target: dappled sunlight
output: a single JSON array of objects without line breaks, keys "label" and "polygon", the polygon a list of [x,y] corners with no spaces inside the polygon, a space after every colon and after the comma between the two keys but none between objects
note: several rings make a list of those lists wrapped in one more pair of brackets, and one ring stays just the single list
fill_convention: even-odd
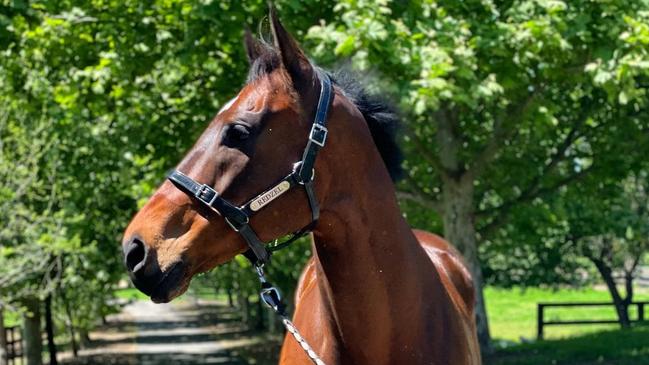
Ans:
[{"label": "dappled sunlight", "polygon": [[238,354],[268,341],[278,342],[278,337],[270,338],[249,330],[241,322],[236,310],[214,301],[184,301],[179,303],[159,305],[140,300],[131,303],[124,307],[120,314],[109,316],[108,323],[90,334],[91,342],[88,348],[81,350],[78,358],[72,359],[69,353],[62,354],[63,364],[143,364],[152,365],[175,364],[247,364],[250,358],[243,358]]}]

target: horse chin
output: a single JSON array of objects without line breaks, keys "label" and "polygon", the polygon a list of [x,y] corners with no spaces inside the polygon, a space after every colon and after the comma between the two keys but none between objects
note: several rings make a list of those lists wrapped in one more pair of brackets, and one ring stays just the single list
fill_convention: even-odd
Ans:
[{"label": "horse chin", "polygon": [[150,295],[151,300],[155,303],[167,303],[185,293],[189,286],[190,281],[190,277],[186,275],[187,273],[186,267],[181,262],[173,266],[164,276],[164,277]]},{"label": "horse chin", "polygon": [[169,303],[169,302],[185,293],[189,286],[189,283],[185,284],[184,284],[176,290],[164,296],[160,296],[160,297],[153,295],[152,294],[151,299],[154,303],[158,304]]}]

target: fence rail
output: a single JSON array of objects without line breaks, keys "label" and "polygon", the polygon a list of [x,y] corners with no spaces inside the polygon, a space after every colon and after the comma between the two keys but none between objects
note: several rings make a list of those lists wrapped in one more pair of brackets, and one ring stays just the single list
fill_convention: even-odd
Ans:
[{"label": "fence rail", "polygon": [[6,344],[7,364],[12,365],[23,364],[23,350],[21,330],[19,327],[5,327],[6,339]]},{"label": "fence rail", "polygon": [[[566,321],[555,320],[545,321],[545,308],[572,307],[611,307],[615,308],[615,304],[611,302],[570,302],[566,303],[537,303],[537,339],[541,341],[544,337],[544,326],[569,325],[605,324],[619,324],[618,320],[609,319],[599,320],[564,320]],[[642,301],[640,302],[631,302],[627,308],[633,306],[637,306],[638,312],[637,319],[628,319],[632,322],[641,322],[645,321],[645,305],[649,306],[649,301]]]}]

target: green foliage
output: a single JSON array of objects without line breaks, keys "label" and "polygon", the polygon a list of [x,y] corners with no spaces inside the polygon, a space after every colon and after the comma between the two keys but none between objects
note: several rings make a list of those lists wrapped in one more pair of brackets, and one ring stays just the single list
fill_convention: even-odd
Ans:
[{"label": "green foliage", "polygon": [[[216,291],[237,293],[241,292],[248,296],[256,296],[259,289],[259,281],[254,269],[246,258],[238,255],[234,260],[196,278],[193,283],[194,290],[199,292],[199,297],[203,291]],[[279,288],[288,303],[292,304],[294,294],[300,274],[307,260],[311,255],[310,239],[302,238],[272,256],[272,264],[268,265],[265,270],[269,280]]]},{"label": "green foliage", "polygon": [[577,252],[572,242],[567,239],[570,226],[556,206],[545,202],[537,202],[533,204],[517,207],[508,222],[481,246],[481,256],[485,264],[484,272],[489,283],[505,287],[518,286],[532,287],[543,285],[559,286],[563,285],[582,286],[593,282],[596,276],[587,260]]},{"label": "green foliage", "polygon": [[[646,104],[649,69],[649,4],[645,1],[607,0],[434,1],[342,0],[332,3],[287,0],[275,2],[286,25],[322,65],[347,63],[367,77],[363,82],[402,105],[407,176],[399,187],[406,216],[414,226],[441,232],[445,189],[464,178],[470,180],[471,220],[476,226],[483,266],[490,281],[501,285],[557,283],[583,284],[583,262],[565,240],[579,226],[568,216],[583,209],[573,204],[594,204],[584,211],[608,213],[610,200],[592,199],[598,183],[616,185],[632,171],[639,171],[649,148]],[[0,2],[0,302],[19,308],[20,298],[52,292],[66,294],[78,326],[89,327],[94,317],[110,310],[106,305],[116,282],[124,276],[118,242],[128,220],[163,180],[164,172],[177,162],[219,108],[243,85],[247,68],[241,40],[244,24],[254,28],[266,13],[266,1],[192,1],[42,0]],[[206,285],[253,294],[258,285],[249,265],[240,258],[200,279]],[[310,249],[302,242],[276,255],[269,274],[289,296]],[[640,221],[628,222],[628,205],[618,204],[615,219],[604,213],[590,221],[578,218],[591,229],[624,222],[613,231],[627,243],[645,234]]]},{"label": "green foliage", "polygon": [[[0,303],[19,309],[21,298],[35,296],[43,297],[50,291],[66,298],[57,304],[57,314],[66,301],[70,305],[76,326],[87,327],[100,315],[111,309],[107,305],[115,283],[124,276],[119,241],[129,218],[162,181],[165,171],[179,159],[222,104],[235,94],[244,82],[247,69],[242,43],[244,25],[254,26],[267,12],[266,1],[103,1],[43,1],[0,2],[0,223]],[[304,29],[331,13],[330,9],[314,2],[285,1],[277,4],[291,28]]]},{"label": "green foliage", "polygon": [[582,285],[596,280],[599,276],[593,264],[597,260],[623,278],[627,273],[633,277],[638,275],[638,269],[649,248],[649,220],[647,214],[649,203],[646,191],[649,183],[645,169],[639,169],[620,181],[607,177],[608,171],[598,174],[580,184],[562,190],[545,201],[517,208],[513,217],[482,249],[483,256],[488,266],[485,272],[493,283],[509,286],[521,283],[531,286],[546,284],[555,285]]},{"label": "green foliage", "polygon": [[[504,202],[523,196],[535,180],[542,179],[549,184],[593,164],[600,146],[610,155],[614,152],[606,133],[618,130],[612,137],[632,136],[642,124],[638,114],[644,113],[645,100],[642,96],[646,85],[648,55],[643,36],[649,16],[649,6],[642,2],[612,1],[604,2],[580,1],[567,3],[562,1],[478,2],[417,1],[405,3],[354,1],[340,1],[335,8],[339,15],[335,22],[311,28],[309,36],[316,45],[315,54],[326,63],[333,63],[343,55],[349,55],[355,68],[376,73],[385,81],[380,87],[392,90],[408,116],[406,146],[413,151],[408,156],[407,166],[414,183],[419,183],[421,192],[430,199],[438,198],[440,190],[436,171],[429,161],[440,146],[434,146],[440,109],[446,109],[453,115],[456,131],[461,137],[459,170],[463,170],[482,163],[480,156],[498,152],[485,177],[476,181],[478,189],[477,209],[486,213],[502,206]],[[488,150],[495,133],[501,149],[497,151]],[[624,93],[624,102],[617,101],[619,93]]]},{"label": "green foliage", "polygon": [[645,364],[649,353],[646,340],[649,333],[649,326],[639,326],[631,329],[607,331],[573,338],[560,340],[542,341],[538,343],[520,345],[500,351],[495,355],[486,359],[485,363],[491,365],[544,365],[548,364],[571,365],[576,363],[585,365],[596,364],[636,365]]},{"label": "green foliage", "polygon": [[568,196],[565,202],[565,210],[570,227],[570,237],[578,246],[579,251],[585,256],[595,260],[603,260],[606,264],[615,269],[623,269],[632,272],[649,249],[649,196],[646,191],[649,187],[649,179],[646,171],[640,170],[637,174],[632,174],[621,182],[612,182],[608,184],[599,186],[595,189],[588,192],[598,194],[598,199],[588,199],[583,188],[577,191],[578,196]]},{"label": "green foliage", "polygon": [[[318,58],[327,63],[335,63],[342,57],[349,57],[354,68],[377,76],[376,89],[389,90],[400,104],[408,122],[404,134],[407,177],[400,187],[407,202],[404,206],[413,222],[429,219],[422,227],[440,231],[439,220],[431,216],[431,209],[443,214],[448,208],[443,192],[458,181],[471,178],[473,187],[473,210],[487,275],[492,281],[507,285],[522,283],[534,285],[544,282],[578,282],[574,268],[584,265],[564,260],[566,223],[555,211],[553,197],[562,187],[581,183],[596,174],[598,179],[621,179],[647,155],[646,94],[649,58],[647,50],[647,25],[649,21],[649,3],[642,1],[537,1],[491,2],[419,1],[407,2],[347,0],[339,2],[335,9],[339,16],[334,21],[311,28],[308,34]],[[527,243],[530,250],[515,247]],[[501,275],[504,268],[516,269]]]}]

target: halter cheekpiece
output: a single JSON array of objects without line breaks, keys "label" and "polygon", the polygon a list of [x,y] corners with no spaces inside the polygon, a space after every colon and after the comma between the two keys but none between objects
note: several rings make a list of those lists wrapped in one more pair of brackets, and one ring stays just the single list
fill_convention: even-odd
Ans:
[{"label": "halter cheekpiece", "polygon": [[[207,184],[201,184],[176,169],[167,177],[175,186],[185,193],[195,198],[197,202],[222,216],[231,228],[242,236],[249,246],[249,250],[244,255],[255,265],[262,265],[269,261],[271,253],[286,246],[300,237],[310,232],[315,226],[319,218],[319,206],[314,187],[315,172],[314,167],[317,154],[326,143],[327,135],[326,121],[333,94],[332,84],[328,75],[323,72],[318,72],[321,88],[316,113],[301,160],[295,163],[292,172],[271,187],[241,206],[237,206],[225,199],[215,190]],[[278,197],[296,186],[303,186],[311,209],[312,221],[306,226],[293,233],[287,241],[268,247],[260,239],[250,224],[250,218],[266,205]]]}]

